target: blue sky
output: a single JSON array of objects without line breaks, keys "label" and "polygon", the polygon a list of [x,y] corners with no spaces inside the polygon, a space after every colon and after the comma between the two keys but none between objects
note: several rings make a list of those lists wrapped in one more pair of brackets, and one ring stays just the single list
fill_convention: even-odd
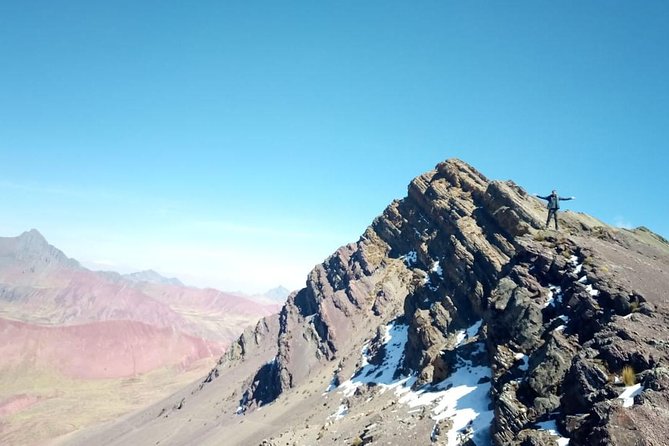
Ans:
[{"label": "blue sky", "polygon": [[454,2],[450,1],[228,2],[119,1],[115,2],[0,2],[0,235],[15,235],[34,226],[63,251],[87,264],[126,271],[151,267],[195,284],[258,291],[281,283],[294,289],[302,285],[310,268],[343,244],[355,240],[392,199],[404,196],[409,180],[444,159],[459,156],[491,178],[512,179],[531,192],[547,193],[553,188],[579,198],[567,206],[617,225],[646,226],[669,237],[669,207],[666,203],[669,123],[669,2],[573,1]]}]

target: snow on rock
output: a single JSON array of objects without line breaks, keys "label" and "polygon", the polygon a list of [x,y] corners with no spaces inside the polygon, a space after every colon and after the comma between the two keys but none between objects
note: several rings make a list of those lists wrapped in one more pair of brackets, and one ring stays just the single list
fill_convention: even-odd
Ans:
[{"label": "snow on rock", "polygon": [[468,338],[472,338],[477,335],[479,331],[483,321],[481,320],[480,320],[476,322],[466,330],[467,339]]},{"label": "snow on rock", "polygon": [[[588,284],[588,280],[587,275],[584,274],[576,281],[582,284],[587,284],[586,289],[590,295],[594,296],[598,296],[601,292],[598,290],[593,288],[592,284]],[[578,263],[578,258],[572,254],[569,261],[573,267],[573,274],[579,275],[582,273],[583,265],[582,263]]]},{"label": "snow on rock", "polygon": [[384,327],[385,332],[383,339],[383,344],[385,348],[385,355],[382,363],[378,365],[370,364],[368,353],[369,345],[366,343],[362,350],[362,362],[361,366],[353,375],[350,379],[340,384],[339,388],[343,390],[344,395],[348,397],[353,395],[356,389],[362,385],[374,383],[381,386],[382,391],[400,385],[401,381],[395,380],[395,373],[401,364],[402,358],[404,354],[404,348],[408,339],[408,325],[391,323]]},{"label": "snow on rock", "polygon": [[551,306],[556,306],[560,304],[562,300],[562,290],[560,286],[551,284],[548,288],[549,288],[548,301],[544,304],[544,308]]},{"label": "snow on rock", "polygon": [[554,420],[547,420],[549,421],[541,422],[537,423],[538,429],[546,431],[550,434],[554,436],[558,437],[557,442],[558,446],[565,446],[569,445],[570,440],[567,438],[562,436],[558,433],[556,421]]},{"label": "snow on rock", "polygon": [[644,389],[644,388],[641,384],[637,384],[632,386],[626,386],[622,393],[620,394],[618,398],[623,400],[623,407],[632,407],[634,403],[634,397],[640,394]]},{"label": "snow on rock", "polygon": [[447,435],[449,445],[456,445],[458,436],[465,428],[471,427],[473,434],[473,439],[476,444],[491,444],[490,428],[493,417],[493,411],[489,409],[490,401],[489,397],[491,372],[488,366],[474,366],[468,361],[461,361],[458,367],[448,378],[434,386],[427,386],[418,390],[414,391],[409,388],[399,389],[398,393],[402,394],[400,402],[413,407],[432,405],[432,418],[437,421],[449,418],[453,424]]},{"label": "snow on rock", "polygon": [[235,412],[236,415],[243,415],[245,412],[245,407],[248,402],[248,395],[249,394],[245,393],[240,404],[237,408]]},{"label": "snow on rock", "polygon": [[329,417],[329,418],[333,418],[336,420],[338,420],[342,418],[346,415],[347,415],[349,411],[349,407],[345,404],[341,404],[338,408],[336,412]]},{"label": "snow on rock", "polygon": [[529,367],[529,357],[526,355],[522,353],[516,353],[514,356],[515,359],[521,361],[520,365],[519,366],[519,370],[523,371],[527,371]]},{"label": "snow on rock", "polygon": [[338,381],[338,376],[335,374],[331,380],[328,386],[325,390],[323,394],[324,395],[330,392],[338,387],[339,379]]},{"label": "snow on rock", "polygon": [[456,348],[464,344],[466,340],[474,338],[477,334],[482,324],[482,320],[479,320],[473,324],[473,325],[466,329],[460,330],[456,333]]},{"label": "snow on rock", "polygon": [[594,296],[598,296],[600,293],[600,291],[593,288],[594,287],[590,284],[589,283],[586,287],[586,289],[589,293],[590,295]]},{"label": "snow on rock", "polygon": [[465,330],[459,330],[456,334],[456,347],[457,347],[463,344],[466,338],[466,335]]},{"label": "snow on rock", "polygon": [[[424,406],[432,406],[432,417],[436,422],[449,418],[453,423],[447,435],[449,446],[456,446],[465,429],[471,430],[473,441],[477,444],[491,444],[490,428],[494,412],[490,409],[491,369],[486,365],[475,365],[472,357],[485,350],[485,344],[476,337],[483,321],[478,321],[466,329],[461,331],[462,343],[458,345],[457,365],[450,376],[437,384],[424,386],[415,390],[411,389],[417,380],[415,376],[397,376],[396,372],[401,364],[408,337],[408,325],[392,324],[386,325],[383,341],[386,350],[383,361],[380,365],[370,364],[367,355],[368,345],[363,346],[363,364],[350,379],[342,383],[339,387],[346,398],[352,396],[357,388],[365,384],[376,384],[382,393],[389,389],[393,389],[400,402],[412,409]],[[464,339],[472,341],[464,343]]]},{"label": "snow on rock", "polygon": [[[543,306],[544,308],[551,307],[559,308],[562,304],[563,297],[563,293],[561,287],[550,283],[548,287],[549,289],[548,299]],[[554,320],[558,319],[562,320],[563,324],[559,325],[554,331],[561,331],[565,329],[566,325],[569,321],[569,317],[563,314],[561,315],[557,315]]]},{"label": "snow on rock", "polygon": [[416,251],[410,251],[410,252],[400,258],[404,261],[407,266],[410,267],[416,264],[417,262],[417,255]]},{"label": "snow on rock", "polygon": [[[452,426],[447,435],[448,446],[454,446],[459,443],[458,439],[462,434],[464,430],[470,428],[472,432],[472,440],[477,444],[491,444],[490,428],[493,417],[493,412],[490,408],[490,388],[491,370],[488,366],[480,365],[474,365],[472,359],[466,359],[464,353],[457,356],[457,364],[455,369],[449,377],[435,385],[428,385],[415,390],[410,389],[410,385],[415,382],[415,378],[396,390],[396,394],[400,395],[400,403],[406,404],[412,408],[423,406],[432,406],[432,417],[436,422],[447,418],[451,420]],[[473,338],[478,332],[482,321],[478,321],[465,331],[466,338]],[[477,349],[471,351],[470,356],[485,349],[483,342],[476,342]]]},{"label": "snow on rock", "polygon": [[[443,277],[443,270],[438,261],[434,261],[430,269],[430,273],[433,273],[437,275],[441,278]],[[429,274],[425,274],[427,275],[423,279],[423,285],[428,287],[431,291],[437,291],[439,286],[434,285],[432,282]],[[403,258],[409,267],[412,265],[408,263],[409,261],[409,255],[412,255],[411,262],[416,263],[415,253],[413,251]]]}]

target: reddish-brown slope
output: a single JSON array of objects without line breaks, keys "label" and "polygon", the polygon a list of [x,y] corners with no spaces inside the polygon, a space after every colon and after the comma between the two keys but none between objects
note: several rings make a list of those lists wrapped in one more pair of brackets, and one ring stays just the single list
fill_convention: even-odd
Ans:
[{"label": "reddish-brown slope", "polygon": [[[52,246],[37,231],[33,230],[16,237],[0,237],[0,445],[33,444],[132,411],[163,397],[210,368],[216,357],[249,325],[279,309],[277,305],[263,305],[246,298],[208,289],[189,288],[178,283],[152,283],[117,273],[90,271]],[[67,414],[67,423],[63,424],[63,414]]]},{"label": "reddish-brown slope", "polygon": [[91,271],[83,267],[52,246],[36,231],[32,230],[17,237],[0,238],[0,317],[43,325],[76,325],[99,321],[127,320],[140,322],[154,326],[173,329],[198,337],[203,337],[226,345],[236,338],[243,329],[261,317],[277,312],[281,306],[274,304],[262,304],[250,299],[212,289],[199,289],[178,284],[139,282],[115,273]]},{"label": "reddish-brown slope", "polygon": [[166,328],[157,328],[137,321],[105,321],[73,326],[48,327],[0,319],[0,370],[15,368],[46,369],[55,370],[69,377],[86,379],[101,378],[132,377],[165,366],[174,366],[185,368],[199,359],[221,354],[223,349],[220,345]]},{"label": "reddish-brown slope", "polygon": [[227,293],[211,288],[202,289],[169,284],[161,284],[144,282],[136,285],[144,294],[171,307],[187,305],[205,311],[224,311],[242,316],[258,317],[258,315],[264,316],[276,313],[280,310],[282,303],[263,303],[238,295]]}]

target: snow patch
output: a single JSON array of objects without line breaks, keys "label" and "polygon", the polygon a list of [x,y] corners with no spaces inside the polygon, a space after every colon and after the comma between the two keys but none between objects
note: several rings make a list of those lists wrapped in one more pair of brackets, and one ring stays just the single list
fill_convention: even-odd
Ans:
[{"label": "snow patch", "polygon": [[574,274],[578,275],[579,273],[580,275],[583,270],[583,265],[582,263],[578,263],[578,257],[574,256],[569,257],[569,263],[575,268],[572,270]]},{"label": "snow patch", "polygon": [[539,430],[547,431],[550,435],[558,437],[557,442],[558,446],[567,446],[570,441],[569,439],[560,435],[557,430],[557,424],[555,420],[548,420],[548,421],[536,423]]},{"label": "snow patch", "polygon": [[349,411],[349,407],[345,404],[341,404],[338,408],[336,412],[329,417],[329,418],[333,418],[336,420],[338,420],[342,418],[346,415],[347,415]]},{"label": "snow patch", "polygon": [[562,301],[562,290],[560,286],[554,285],[549,285],[549,289],[548,298],[547,302],[544,304],[544,308],[550,306],[554,306],[559,305]]},{"label": "snow patch", "polygon": [[[490,428],[493,417],[493,411],[489,409],[490,404],[491,370],[488,366],[473,365],[471,360],[466,359],[458,355],[456,368],[449,377],[435,385],[428,385],[412,391],[411,386],[416,381],[414,376],[402,387],[396,389],[395,393],[400,397],[399,402],[407,405],[412,408],[424,406],[432,406],[432,417],[436,422],[449,418],[452,422],[452,426],[447,434],[448,446],[456,446],[465,429],[471,428],[473,441],[477,444],[491,444]],[[461,330],[458,334],[463,339],[472,339],[477,335],[482,323],[481,319],[465,330]],[[477,349],[470,353],[475,354],[485,349],[483,342],[477,342]],[[431,437],[435,437],[436,432],[434,428]]]},{"label": "snow patch", "polygon": [[637,384],[632,386],[626,386],[622,393],[620,394],[618,398],[623,400],[623,407],[632,407],[634,403],[634,397],[640,394],[644,389],[644,388],[641,384]]},{"label": "snow patch", "polygon": [[477,444],[491,444],[490,429],[493,418],[493,411],[489,409],[490,401],[489,397],[491,372],[490,368],[486,366],[473,366],[470,361],[460,358],[458,367],[448,378],[433,386],[426,386],[418,390],[402,389],[400,402],[412,408],[422,406],[433,405],[432,417],[436,422],[448,418],[454,423],[447,434],[448,446],[458,445],[458,437],[465,428],[471,427],[473,434],[472,440]]},{"label": "snow patch", "polygon": [[325,395],[338,387],[337,385],[338,381],[337,375],[335,374],[331,380],[328,386],[322,395]]},{"label": "snow patch", "polygon": [[352,396],[357,388],[365,384],[375,383],[382,386],[382,392],[387,388],[393,388],[400,384],[400,381],[394,381],[394,374],[401,364],[404,353],[404,348],[408,339],[408,325],[390,323],[384,327],[385,332],[383,338],[383,344],[385,349],[385,353],[382,364],[377,365],[369,364],[369,343],[365,344],[362,349],[362,362],[361,366],[353,375],[350,379],[340,384],[339,388],[343,390],[344,395],[348,397]]},{"label": "snow patch", "polygon": [[479,320],[473,324],[473,325],[466,329],[460,330],[456,333],[456,343],[455,348],[460,347],[464,342],[466,340],[474,338],[477,334],[482,324],[482,320]]},{"label": "snow patch", "polygon": [[400,258],[404,261],[407,266],[410,267],[416,264],[417,262],[417,255],[416,251],[410,251],[410,252]]},{"label": "snow patch", "polygon": [[443,277],[443,270],[439,263],[439,261],[435,261],[432,265],[430,271],[435,273],[441,277]]},{"label": "snow patch", "polygon": [[483,321],[481,320],[480,320],[476,322],[466,330],[467,339],[468,338],[472,338],[477,335],[479,331]]},{"label": "snow patch", "polygon": [[434,425],[430,435],[430,439],[433,443],[434,442],[437,440],[437,423],[434,424],[436,425]]},{"label": "snow patch", "polygon": [[519,366],[519,370],[523,371],[527,371],[529,367],[529,357],[526,355],[522,353],[516,353],[513,357],[517,360],[522,361],[522,362]]},{"label": "snow patch", "polygon": [[[382,393],[391,388],[399,398],[399,402],[408,405],[411,410],[425,406],[432,406],[432,419],[438,422],[447,418],[453,422],[447,436],[449,446],[456,446],[465,429],[471,429],[473,441],[477,444],[492,444],[490,430],[494,412],[490,408],[491,370],[489,366],[473,365],[472,360],[463,358],[468,353],[469,357],[485,349],[484,343],[475,339],[483,321],[478,321],[466,329],[458,332],[458,338],[471,339],[477,344],[467,343],[467,350],[457,355],[457,366],[448,378],[434,385],[427,385],[415,390],[411,389],[418,379],[414,376],[394,376],[401,365],[408,336],[408,325],[392,324],[386,325],[383,341],[386,350],[382,364],[378,365],[369,364],[368,351],[368,343],[363,348],[363,365],[350,379],[339,386],[344,396],[349,397],[353,395],[356,389],[364,384],[376,384]],[[345,410],[340,408],[334,416]],[[432,438],[437,431],[433,430]]]},{"label": "snow patch", "polygon": [[586,289],[592,297],[593,296],[598,296],[600,293],[600,291],[596,289],[595,290],[591,284],[586,285]]},{"label": "snow patch", "polygon": [[456,334],[456,347],[458,347],[463,344],[463,343],[466,338],[465,330],[459,330]]},{"label": "snow patch", "polygon": [[236,415],[241,415],[245,413],[245,407],[248,402],[248,394],[244,393],[243,397],[239,404],[239,405],[235,411]]}]

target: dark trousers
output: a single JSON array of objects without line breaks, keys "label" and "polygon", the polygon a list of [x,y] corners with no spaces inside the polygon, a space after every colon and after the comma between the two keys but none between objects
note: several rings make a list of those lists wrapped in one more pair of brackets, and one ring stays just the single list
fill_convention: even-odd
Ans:
[{"label": "dark trousers", "polygon": [[556,209],[549,209],[548,212],[548,216],[546,222],[546,229],[549,225],[551,217],[554,217],[555,229],[558,230],[558,223],[557,214],[558,210]]}]

